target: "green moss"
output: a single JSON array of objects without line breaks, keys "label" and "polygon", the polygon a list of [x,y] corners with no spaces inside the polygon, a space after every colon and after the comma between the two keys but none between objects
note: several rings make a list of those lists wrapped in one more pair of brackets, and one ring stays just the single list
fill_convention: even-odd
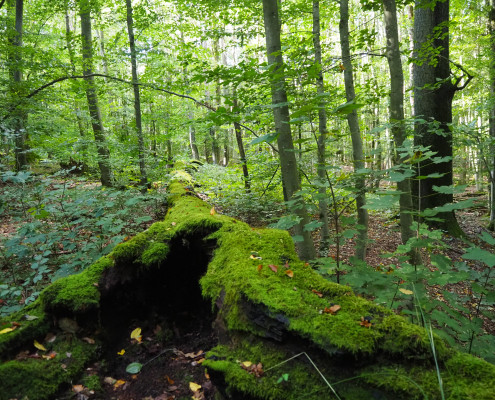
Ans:
[{"label": "green moss", "polygon": [[64,310],[70,310],[74,312],[84,312],[99,307],[100,294],[98,289],[98,285],[101,275],[104,270],[113,266],[113,261],[109,256],[105,256],[88,268],[79,274],[66,277],[58,280],[44,290],[40,296],[40,300],[47,311]]},{"label": "green moss", "polygon": [[41,306],[40,302],[36,302],[19,311],[4,318],[0,319],[0,330],[11,327],[13,322],[20,324],[15,330],[5,334],[0,335],[0,359],[4,359],[10,355],[13,350],[32,340],[32,337],[44,336],[48,330],[51,322]]},{"label": "green moss", "polygon": [[150,245],[142,254],[140,259],[142,264],[145,266],[150,266],[158,264],[165,260],[170,250],[169,246],[167,244],[159,242],[155,242]]},{"label": "green moss", "polygon": [[[19,361],[15,360],[4,362],[0,366],[0,400],[4,400],[22,397],[32,400],[51,399],[60,388],[64,384],[70,385],[73,378],[82,372],[86,363],[93,359],[97,350],[97,346],[88,344],[74,339],[70,344],[64,342],[60,343],[60,346],[54,345],[53,349],[57,354],[55,358],[50,360],[40,359],[30,359]],[[72,356],[67,357],[68,351]]]}]

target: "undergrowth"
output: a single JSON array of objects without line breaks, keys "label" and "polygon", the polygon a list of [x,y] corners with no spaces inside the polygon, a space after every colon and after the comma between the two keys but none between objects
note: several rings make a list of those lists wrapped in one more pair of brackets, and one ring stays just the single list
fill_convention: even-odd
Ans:
[{"label": "undergrowth", "polygon": [[118,190],[105,188],[81,178],[74,178],[68,171],[62,170],[50,176],[35,176],[27,172],[14,173],[8,172],[0,176],[0,212],[3,221],[1,225],[15,227],[15,231],[4,233],[0,241],[0,315],[9,314],[34,301],[42,289],[49,283],[57,279],[83,270],[102,256],[109,253],[114,246],[146,228],[153,222],[163,217],[165,209],[164,195],[156,192],[149,192],[144,195],[135,189]]}]

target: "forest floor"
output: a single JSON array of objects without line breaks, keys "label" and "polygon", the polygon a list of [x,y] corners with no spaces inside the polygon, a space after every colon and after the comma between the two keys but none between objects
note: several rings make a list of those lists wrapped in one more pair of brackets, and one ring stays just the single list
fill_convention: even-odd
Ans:
[{"label": "forest floor", "polygon": [[[210,400],[218,399],[217,390],[210,380],[208,374],[201,366],[205,353],[217,344],[218,340],[212,327],[213,316],[200,311],[192,311],[188,317],[168,328],[150,321],[134,321],[130,329],[141,324],[143,331],[142,339],[138,342],[127,334],[113,344],[105,355],[105,362],[96,362],[87,368],[85,375],[79,382],[74,382],[71,388],[60,394],[59,399],[96,400],[110,399],[133,400],[163,400],[198,399]],[[398,263],[394,258],[384,259],[381,254],[393,252],[400,243],[400,232],[398,221],[385,218],[382,214],[371,214],[369,224],[369,238],[372,243],[369,247],[366,261],[371,267],[378,268],[382,264]],[[469,241],[477,242],[476,238],[486,224],[486,208],[476,207],[457,212],[459,222]],[[445,236],[444,241],[449,244],[444,253],[454,261],[460,260],[465,248],[469,246],[465,240]],[[15,232],[18,227],[8,219],[0,217],[0,236],[7,237]],[[340,249],[342,262],[347,262],[354,252],[355,243],[351,238]],[[126,373],[126,367],[135,361],[143,366],[138,374]],[[495,334],[495,320],[485,320],[484,329],[488,333]],[[462,292],[470,289],[465,284],[449,285],[448,290]],[[92,378],[97,378],[101,385],[90,390]],[[335,254],[335,248],[330,247],[330,254]],[[435,292],[438,288],[433,287],[429,289]]]}]

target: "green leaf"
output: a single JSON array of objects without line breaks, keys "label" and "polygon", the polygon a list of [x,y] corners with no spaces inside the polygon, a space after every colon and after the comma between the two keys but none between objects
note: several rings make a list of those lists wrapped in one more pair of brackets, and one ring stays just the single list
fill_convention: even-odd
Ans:
[{"label": "green leaf", "polygon": [[446,186],[439,186],[433,185],[432,187],[435,192],[446,194],[458,194],[463,193],[468,185],[462,185],[455,187],[450,185]]},{"label": "green leaf", "polygon": [[273,133],[269,133],[256,138],[250,142],[250,145],[252,145],[265,142],[270,143],[277,139],[278,135],[276,132],[271,132]]},{"label": "green leaf", "polygon": [[466,253],[462,256],[465,259],[480,261],[486,264],[487,264],[487,266],[491,268],[491,267],[495,266],[495,254],[492,253],[486,250],[475,247],[471,248],[469,248]]},{"label": "green leaf", "polygon": [[321,222],[315,221],[311,221],[311,222],[305,225],[304,226],[304,231],[310,231],[310,232],[322,226],[324,224]]},{"label": "green leaf", "polygon": [[126,372],[130,374],[136,374],[140,372],[143,366],[142,364],[137,362],[133,362],[126,367]]},{"label": "green leaf", "polygon": [[331,113],[339,115],[347,115],[351,113],[353,111],[363,107],[366,104],[357,103],[356,104],[354,100],[351,100],[351,101],[337,107],[333,110],[332,109]]}]

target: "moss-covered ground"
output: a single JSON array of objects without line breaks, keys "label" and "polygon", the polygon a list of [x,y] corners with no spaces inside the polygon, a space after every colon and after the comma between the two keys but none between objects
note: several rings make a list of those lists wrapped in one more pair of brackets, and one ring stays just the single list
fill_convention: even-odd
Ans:
[{"label": "moss-covered ground", "polygon": [[[495,399],[495,367],[477,358],[456,352],[435,336],[435,356],[439,364],[439,371],[435,367],[429,336],[426,331],[383,308],[354,295],[351,288],[328,282],[297,258],[291,237],[284,231],[252,228],[246,224],[215,212],[212,208],[178,183],[169,186],[169,210],[164,220],[119,246],[111,253],[80,274],[61,279],[47,288],[33,305],[0,321],[0,330],[11,327],[16,329],[0,335],[0,400],[14,398],[49,399],[81,373],[87,363],[105,356],[106,348],[121,328],[130,321],[185,312],[202,304],[201,294],[218,314],[215,325],[222,341],[203,363],[225,396],[233,398],[274,399],[314,399],[331,398],[354,399],[441,399],[438,373],[440,372],[446,399]],[[17,355],[27,346],[32,346],[33,340],[43,343],[54,356],[50,358],[21,358]],[[263,365],[258,376],[242,367],[244,361]],[[77,328],[68,333],[59,322],[66,319],[76,322]],[[44,339],[49,332],[58,332],[57,339],[47,345]],[[96,342],[83,341],[84,336],[94,338]]]}]

